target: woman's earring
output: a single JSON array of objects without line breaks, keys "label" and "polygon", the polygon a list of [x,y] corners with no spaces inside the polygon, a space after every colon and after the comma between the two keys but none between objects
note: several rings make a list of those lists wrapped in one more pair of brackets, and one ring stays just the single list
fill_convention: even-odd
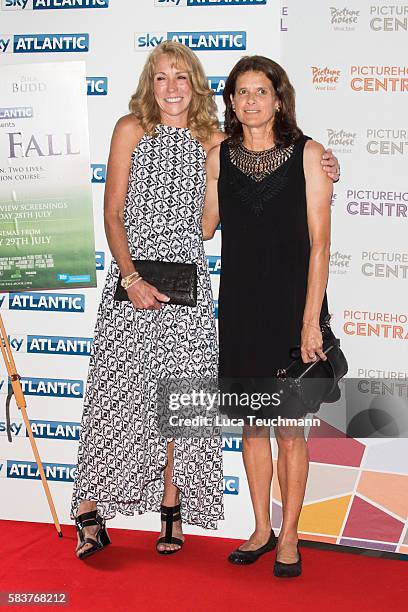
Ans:
[{"label": "woman's earring", "polygon": [[275,110],[275,112],[278,112],[276,113],[280,112],[280,107],[276,107]]}]

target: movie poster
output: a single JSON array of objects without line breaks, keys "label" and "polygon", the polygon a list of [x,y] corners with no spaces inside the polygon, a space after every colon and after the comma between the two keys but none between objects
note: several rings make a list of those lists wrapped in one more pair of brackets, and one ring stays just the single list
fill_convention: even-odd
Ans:
[{"label": "movie poster", "polygon": [[85,62],[58,62],[2,66],[2,93],[0,103],[0,291],[15,291],[96,286],[95,255],[87,112]]}]

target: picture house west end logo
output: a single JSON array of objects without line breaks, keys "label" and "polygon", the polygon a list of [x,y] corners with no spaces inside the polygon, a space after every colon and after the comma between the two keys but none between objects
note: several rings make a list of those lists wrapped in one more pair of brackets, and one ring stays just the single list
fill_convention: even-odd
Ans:
[{"label": "picture house west end logo", "polygon": [[350,71],[351,80],[350,85],[352,90],[358,92],[386,92],[390,93],[397,92],[408,92],[408,66],[372,66],[351,66]]},{"label": "picture house west end logo", "polygon": [[366,132],[366,136],[367,140],[366,147],[367,152],[374,155],[403,155],[408,153],[408,130],[404,129],[369,128]]},{"label": "picture house west end logo", "polygon": [[359,310],[350,309],[344,310],[343,315],[344,320],[343,327],[344,333],[350,336],[361,336],[375,338],[382,338],[390,340],[408,340],[408,313],[395,313]]},{"label": "picture house west end logo", "polygon": [[321,67],[311,66],[312,74],[312,82],[316,90],[321,91],[335,91],[339,82],[341,72],[339,69],[326,67]]},{"label": "picture house west end logo", "polygon": [[382,5],[372,5],[370,8],[370,29],[376,32],[382,31],[389,32],[408,32],[408,5],[394,5],[396,4],[386,5]]},{"label": "picture house west end logo", "polygon": [[352,257],[351,254],[342,253],[338,251],[336,251],[330,254],[330,273],[338,274],[340,275],[345,274],[350,271],[351,261]]},{"label": "picture house west end logo", "polygon": [[341,31],[353,31],[360,15],[360,11],[353,10],[348,8],[344,8],[330,7],[331,24],[333,25],[334,30]]},{"label": "picture house west end logo", "polygon": [[350,153],[355,143],[356,133],[347,131],[343,129],[337,130],[328,128],[327,131],[328,138],[327,142],[327,146],[331,148],[333,151],[343,153]]}]

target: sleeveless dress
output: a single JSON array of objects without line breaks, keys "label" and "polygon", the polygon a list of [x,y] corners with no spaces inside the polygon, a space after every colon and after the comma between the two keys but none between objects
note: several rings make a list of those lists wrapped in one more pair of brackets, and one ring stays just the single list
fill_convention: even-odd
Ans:
[{"label": "sleeveless dress", "polygon": [[[198,276],[197,308],[166,304],[158,311],[135,309],[131,303],[114,301],[113,297],[119,274],[118,266],[113,259],[105,284],[98,312],[84,404],[77,468],[72,501],[71,516],[75,516],[81,499],[96,500],[99,513],[105,518],[111,518],[118,512],[127,515],[159,510],[163,491],[163,471],[166,465],[167,440],[159,430],[157,415],[157,386],[159,380],[169,378],[216,378],[218,365],[216,333],[209,273],[202,240],[201,219],[205,188],[205,151],[188,129],[157,125],[155,137],[143,136],[133,153],[124,213],[124,222],[132,258],[196,263]],[[223,495],[221,441],[219,436],[197,438],[175,437],[173,483],[180,489],[181,515],[183,522],[211,529],[217,528],[217,521],[223,518]]]},{"label": "sleeveless dress", "polygon": [[[290,348],[299,345],[306,297],[310,248],[308,231],[305,182],[303,167],[303,152],[307,137],[302,136],[293,144],[284,160],[276,169],[266,174],[262,180],[256,180],[238,167],[233,161],[236,146],[225,140],[221,145],[218,189],[222,238],[222,264],[219,295],[219,374],[221,378],[263,379],[276,376],[277,369],[286,367],[290,361]],[[321,320],[327,313],[326,295],[322,303]]]}]

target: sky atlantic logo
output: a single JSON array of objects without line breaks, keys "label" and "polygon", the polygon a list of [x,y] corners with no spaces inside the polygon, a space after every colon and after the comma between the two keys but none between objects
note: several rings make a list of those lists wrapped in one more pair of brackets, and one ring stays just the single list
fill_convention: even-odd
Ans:
[{"label": "sky atlantic logo", "polygon": [[25,395],[39,396],[44,397],[62,397],[66,398],[79,399],[83,398],[84,392],[84,384],[82,380],[41,378],[34,378],[22,377],[21,382],[22,390]]},{"label": "sky atlantic logo", "polygon": [[[81,426],[79,422],[70,422],[43,420],[30,420],[31,429],[35,438],[61,440],[69,440],[74,441],[79,439],[80,429]],[[28,431],[23,422],[12,422],[10,428],[13,437],[28,437]],[[5,436],[7,431],[6,421],[0,421],[0,436]]]},{"label": "sky atlantic logo", "polygon": [[312,74],[312,83],[317,91],[332,91],[336,90],[341,75],[341,71],[339,69],[326,67],[321,67],[311,66]]},{"label": "sky atlantic logo", "polygon": [[103,76],[91,76],[86,78],[87,88],[87,96],[106,96],[108,92],[108,81],[107,77]]},{"label": "sky atlantic logo", "polygon": [[345,274],[350,271],[351,262],[352,256],[349,254],[342,253],[337,251],[330,255],[330,274],[337,274],[341,275]]},{"label": "sky atlantic logo", "polygon": [[[48,420],[30,420],[31,428],[35,438],[70,440],[78,440],[80,432],[80,423],[74,422],[46,421]],[[26,435],[28,438],[28,433],[26,430]]]},{"label": "sky atlantic logo", "polygon": [[367,141],[366,146],[367,152],[374,155],[385,155],[390,156],[408,154],[408,130],[404,129],[369,128],[366,132]]},{"label": "sky atlantic logo", "polygon": [[154,5],[157,7],[209,7],[224,6],[222,7],[231,6],[253,6],[266,5],[269,0],[154,0]]},{"label": "sky atlantic logo", "polygon": [[233,476],[224,476],[223,478],[224,490],[224,494],[238,495],[239,493],[239,477]]},{"label": "sky atlantic logo", "polygon": [[225,83],[228,77],[224,76],[209,76],[208,79],[208,84],[210,88],[214,91],[215,95],[222,95],[225,87]]},{"label": "sky atlantic logo", "polygon": [[222,440],[222,451],[227,452],[242,452],[242,437],[240,436],[224,434]]},{"label": "sky atlantic logo", "polygon": [[101,251],[97,251],[96,253],[95,251],[95,256],[96,270],[99,271],[103,271],[105,268],[105,252]]},{"label": "sky atlantic logo", "polygon": [[390,252],[368,251],[363,251],[361,254],[361,271],[364,276],[371,278],[395,279],[404,280],[408,279],[408,252]]},{"label": "sky atlantic logo", "polygon": [[1,5],[3,10],[48,10],[71,9],[88,9],[109,8],[109,0],[3,0]]},{"label": "sky atlantic logo", "polygon": [[328,138],[327,142],[327,146],[331,148],[335,152],[347,153],[351,152],[351,148],[354,147],[355,143],[356,133],[347,131],[343,129],[337,130],[332,129],[328,128],[327,131]]},{"label": "sky atlantic logo", "polygon": [[393,4],[391,5],[372,5],[370,8],[370,28],[375,32],[383,31],[388,32],[408,32],[408,5],[397,5]]},{"label": "sky atlantic logo", "polygon": [[347,202],[346,203],[346,210],[348,214],[355,216],[404,218],[408,218],[408,192],[394,191],[384,191],[365,189],[348,189],[346,193]]},{"label": "sky atlantic logo", "polygon": [[232,50],[241,51],[246,50],[246,31],[220,31],[218,32],[139,32],[135,33],[135,51],[148,51],[155,47],[165,40],[175,41],[185,45],[194,51],[221,51]]},{"label": "sky atlantic logo", "polygon": [[[22,422],[11,422],[10,424],[10,428],[11,432],[14,437],[20,437],[24,436],[25,430],[24,423]],[[4,436],[7,435],[7,425],[5,421],[0,421],[0,436]]]},{"label": "sky atlantic logo", "polygon": [[[6,477],[16,479],[39,480],[41,477],[36,462],[25,462],[17,460],[7,460]],[[76,465],[72,464],[42,463],[47,481],[74,482],[75,477]]]},{"label": "sky atlantic logo", "polygon": [[105,183],[106,181],[106,164],[91,164],[91,182],[94,183]]},{"label": "sky atlantic logo", "polygon": [[89,51],[89,34],[85,33],[72,33],[67,34],[17,34],[10,36],[0,35],[0,53],[12,53],[16,54],[35,53],[46,53],[79,52],[83,53]]},{"label": "sky atlantic logo", "polygon": [[48,336],[49,335],[27,335],[27,353],[58,354],[79,356],[77,355],[90,356],[92,345],[92,338],[82,337]]},{"label": "sky atlantic logo", "polygon": [[[21,293],[10,293],[8,297],[8,306],[10,310],[26,310],[43,311],[66,312],[75,312],[82,313],[85,309],[85,296],[82,294],[65,294],[30,292],[23,292]],[[4,305],[4,296],[0,296],[0,307]]]},{"label": "sky atlantic logo", "polygon": [[348,8],[344,8],[330,7],[330,12],[331,24],[333,25],[333,29],[337,31],[351,31],[355,30],[355,26],[357,23],[360,13],[360,11],[353,10]]},{"label": "sky atlantic logo", "polygon": [[212,274],[219,275],[221,271],[221,258],[222,257],[218,256],[207,255],[208,269],[209,267],[210,274]]}]

